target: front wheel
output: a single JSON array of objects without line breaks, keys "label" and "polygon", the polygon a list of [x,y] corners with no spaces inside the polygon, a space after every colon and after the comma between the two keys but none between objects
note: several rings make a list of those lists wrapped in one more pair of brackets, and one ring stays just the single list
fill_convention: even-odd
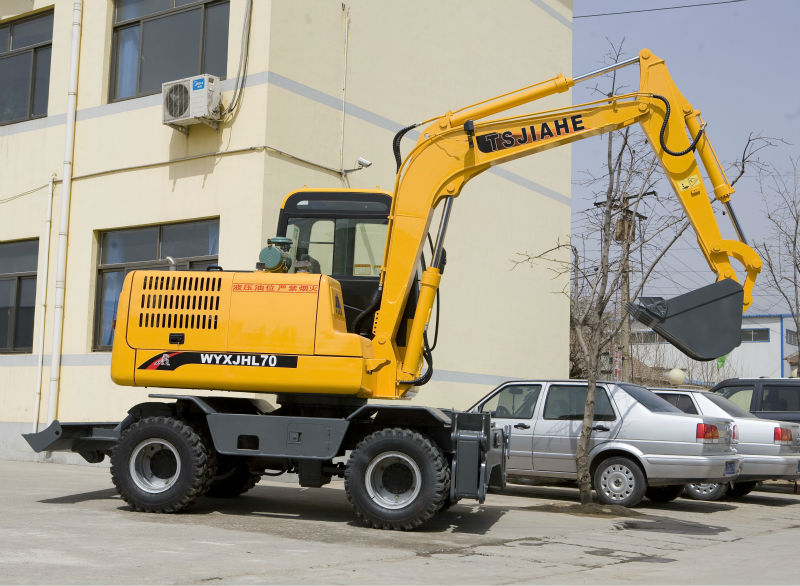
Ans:
[{"label": "front wheel", "polygon": [[684,485],[670,485],[666,486],[648,487],[644,495],[650,500],[657,503],[665,503],[670,502],[678,498],[684,489]]},{"label": "front wheel", "polygon": [[143,418],[126,428],[111,455],[111,472],[112,480],[124,500],[137,511],[171,513],[186,509],[206,491],[215,473],[216,467],[215,453],[207,448],[201,436],[187,423],[178,419],[160,416]]},{"label": "front wheel", "polygon": [[728,483],[692,483],[685,485],[684,491],[685,495],[694,500],[709,501],[715,501],[725,496],[729,489]]},{"label": "front wheel", "polygon": [[620,505],[626,507],[632,507],[638,504],[644,496],[646,487],[646,481],[640,466],[628,458],[620,457],[611,457],[600,463],[594,473],[594,487],[601,503]]},{"label": "front wheel", "polygon": [[432,517],[444,506],[449,493],[450,473],[446,458],[439,447],[420,433],[405,428],[390,428],[377,431],[363,439],[352,452],[345,470],[345,488],[348,499],[355,513],[364,525],[377,528],[410,530],[417,527]]}]

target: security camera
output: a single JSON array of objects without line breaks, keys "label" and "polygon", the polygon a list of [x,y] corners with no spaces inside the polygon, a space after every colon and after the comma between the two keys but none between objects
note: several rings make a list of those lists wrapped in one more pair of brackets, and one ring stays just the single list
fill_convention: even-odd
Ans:
[{"label": "security camera", "polygon": [[362,157],[359,157],[357,161],[358,166],[362,168],[364,168],[368,167],[372,165],[372,162]]}]

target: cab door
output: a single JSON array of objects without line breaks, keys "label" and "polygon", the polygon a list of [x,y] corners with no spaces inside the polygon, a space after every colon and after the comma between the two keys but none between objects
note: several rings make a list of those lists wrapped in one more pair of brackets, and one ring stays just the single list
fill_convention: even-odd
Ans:
[{"label": "cab door", "polygon": [[[581,433],[587,390],[587,384],[553,383],[547,387],[542,410],[533,431],[533,470],[571,477],[577,474],[576,459],[577,444]],[[607,391],[602,385],[597,385],[595,392],[595,415],[589,449],[616,436],[620,426],[620,420],[610,401]]]},{"label": "cab door", "polygon": [[533,460],[532,453],[532,436],[534,424],[533,419],[542,384],[520,383],[508,383],[491,395],[476,409],[480,412],[489,412],[492,418],[492,424],[499,428],[509,427],[511,432],[510,439],[510,457],[507,463],[507,472],[511,474],[531,473]]}]

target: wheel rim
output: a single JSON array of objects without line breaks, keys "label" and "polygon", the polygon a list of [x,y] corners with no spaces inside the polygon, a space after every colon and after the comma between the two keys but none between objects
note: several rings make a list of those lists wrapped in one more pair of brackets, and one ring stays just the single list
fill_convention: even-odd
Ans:
[{"label": "wheel rim", "polygon": [[394,451],[381,453],[372,460],[365,473],[365,483],[369,497],[377,504],[388,509],[400,509],[413,502],[417,497],[421,489],[421,472],[415,461],[404,453]]},{"label": "wheel rim", "polygon": [[694,493],[703,496],[708,496],[717,490],[720,484],[714,483],[693,483],[689,485]]},{"label": "wheel rim", "polygon": [[145,440],[136,446],[131,456],[129,466],[130,475],[137,487],[148,493],[155,494],[165,492],[174,486],[177,481],[181,471],[181,464],[179,455],[176,448],[169,442],[163,439],[154,438]]},{"label": "wheel rim", "polygon": [[635,489],[636,480],[632,471],[629,467],[620,464],[616,464],[603,470],[600,480],[600,489],[605,497],[613,501],[623,501],[631,496]]}]

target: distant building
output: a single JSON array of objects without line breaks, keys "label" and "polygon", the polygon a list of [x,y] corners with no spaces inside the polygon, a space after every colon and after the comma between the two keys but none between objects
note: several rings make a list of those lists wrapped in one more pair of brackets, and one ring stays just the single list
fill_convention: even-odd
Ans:
[{"label": "distant building", "polygon": [[744,315],[742,323],[742,343],[725,357],[718,360],[704,363],[692,360],[673,347],[654,332],[639,322],[633,322],[631,339],[633,356],[651,367],[665,369],[680,368],[687,373],[687,383],[710,384],[729,377],[762,378],[792,377],[793,369],[797,369],[798,337],[790,314],[765,314],[760,315]]}]

